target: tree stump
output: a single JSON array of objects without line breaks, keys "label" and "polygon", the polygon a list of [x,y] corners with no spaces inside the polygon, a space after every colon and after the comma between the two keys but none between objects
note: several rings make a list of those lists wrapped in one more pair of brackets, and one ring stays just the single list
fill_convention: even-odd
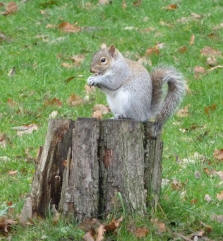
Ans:
[{"label": "tree stump", "polygon": [[32,204],[32,212],[42,216],[45,216],[53,204],[62,214],[74,217],[78,222],[91,217],[104,218],[111,213],[124,212],[141,215],[145,214],[147,208],[152,208],[158,202],[161,185],[161,176],[162,144],[160,135],[153,137],[152,132],[154,124],[150,122],[146,123],[137,122],[132,120],[103,120],[80,118],[75,121],[67,120],[50,120],[44,145],[38,161],[29,199],[31,198]]}]

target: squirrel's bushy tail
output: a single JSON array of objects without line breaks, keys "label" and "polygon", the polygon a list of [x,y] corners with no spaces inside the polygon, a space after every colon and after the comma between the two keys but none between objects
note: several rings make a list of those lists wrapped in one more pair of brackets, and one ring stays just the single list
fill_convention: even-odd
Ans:
[{"label": "squirrel's bushy tail", "polygon": [[[151,109],[152,113],[156,116],[156,121],[162,124],[168,119],[168,117],[172,115],[181,101],[185,93],[186,87],[185,81],[181,73],[175,70],[174,68],[170,67],[157,67],[151,72],[151,76],[153,87],[152,96]],[[162,87],[164,83],[168,83],[168,91],[166,96],[163,101],[162,97],[163,91],[162,92]]]}]

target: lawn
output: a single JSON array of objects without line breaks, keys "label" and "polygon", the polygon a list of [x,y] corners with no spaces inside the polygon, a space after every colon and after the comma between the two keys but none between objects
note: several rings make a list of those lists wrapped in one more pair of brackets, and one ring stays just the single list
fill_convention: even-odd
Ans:
[{"label": "lawn", "polygon": [[[114,0],[106,4],[100,4],[96,1],[78,0],[74,1],[64,0],[28,0],[16,2],[17,9],[7,9],[8,1],[0,2],[0,200],[0,216],[6,213],[9,208],[13,207],[15,216],[21,211],[24,198],[29,191],[35,169],[35,161],[39,148],[43,144],[50,116],[55,115],[60,118],[76,119],[78,117],[92,117],[94,104],[107,104],[104,95],[97,90],[89,95],[86,90],[86,79],[90,75],[89,68],[92,55],[102,43],[113,44],[126,56],[132,59],[142,61],[149,70],[159,64],[173,65],[183,73],[188,84],[187,94],[181,106],[181,111],[169,120],[163,131],[164,150],[163,157],[163,181],[160,205],[145,218],[125,218],[116,235],[110,236],[105,240],[138,240],[132,227],[146,227],[148,231],[147,235],[139,240],[184,240],[196,232],[200,232],[200,240],[223,240],[223,150],[223,84],[222,80],[223,70],[223,0],[185,0],[165,1],[159,0],[129,1]],[[34,220],[34,225],[25,227],[14,225],[7,236],[0,235],[0,240],[24,241],[37,240],[61,241],[70,240],[82,240],[83,232],[74,224],[62,219],[55,225],[50,217],[45,220]],[[34,132],[28,134],[24,129],[19,132],[23,126]]]}]

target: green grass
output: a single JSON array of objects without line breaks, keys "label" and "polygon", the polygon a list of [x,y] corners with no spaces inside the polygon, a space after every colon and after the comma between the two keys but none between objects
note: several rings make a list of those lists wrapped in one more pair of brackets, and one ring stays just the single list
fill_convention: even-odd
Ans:
[{"label": "green grass", "polygon": [[[54,110],[58,111],[60,117],[76,119],[78,117],[90,117],[92,113],[92,107],[97,103],[106,103],[104,96],[98,90],[89,103],[78,106],[72,107],[67,104],[67,98],[74,93],[84,98],[86,80],[89,75],[89,67],[92,54],[97,50],[101,43],[113,44],[122,52],[129,55],[134,59],[144,56],[146,49],[158,43],[164,43],[164,48],[160,50],[160,54],[150,56],[153,66],[163,63],[173,65],[183,73],[188,82],[191,92],[185,97],[182,107],[189,105],[189,116],[182,118],[175,116],[165,125],[163,136],[164,143],[163,164],[163,178],[171,180],[163,187],[161,197],[160,206],[152,215],[165,223],[170,231],[162,234],[156,231],[148,218],[141,220],[135,219],[136,224],[149,227],[150,231],[147,237],[140,240],[167,240],[173,238],[173,232],[178,232],[186,235],[202,229],[202,222],[212,227],[212,231],[207,235],[214,240],[222,240],[223,234],[223,225],[211,219],[212,214],[223,215],[223,201],[217,201],[216,194],[223,190],[223,184],[217,176],[209,176],[204,172],[204,168],[223,170],[223,162],[217,162],[213,157],[214,150],[223,148],[223,101],[222,96],[223,90],[222,69],[217,69],[206,74],[196,80],[193,72],[194,66],[202,66],[208,69],[205,56],[201,56],[200,50],[207,45],[223,52],[223,29],[214,30],[222,21],[223,4],[221,0],[207,0],[199,1],[189,0],[175,1],[179,7],[173,11],[168,11],[163,8],[173,2],[169,1],[143,1],[139,7],[135,7],[132,2],[127,0],[127,8],[123,10],[121,1],[113,0],[111,4],[102,6],[97,5],[97,1],[81,1],[58,0],[52,1],[36,0],[27,2],[17,1],[19,9],[15,14],[4,16],[0,15],[0,31],[7,35],[8,41],[0,41],[0,133],[5,133],[8,138],[6,148],[0,148],[0,157],[6,156],[10,159],[6,161],[0,160],[0,210],[3,210],[9,201],[13,203],[16,214],[20,211],[23,204],[23,199],[29,191],[35,168],[34,162],[27,159],[27,151],[31,157],[35,157],[39,147],[44,142],[49,114]],[[19,240],[42,240],[46,236],[45,240],[80,240],[82,233],[72,224],[67,224],[62,220],[57,225],[53,225],[50,218],[45,221],[38,221],[31,227],[25,227],[16,226],[11,232],[13,241]],[[78,26],[95,28],[84,28],[80,33],[64,33],[57,28],[46,28],[48,24],[57,25],[64,21],[72,23],[77,22]],[[39,129],[32,134],[18,137],[12,127],[36,123]],[[69,57],[79,54],[85,54],[85,60],[80,66],[69,69],[60,66],[64,62],[71,63]],[[126,229],[129,222],[125,221],[114,240],[138,240]],[[202,18],[182,23],[177,20],[183,17],[190,17],[192,12],[199,14]],[[46,100],[57,98],[62,102],[62,106],[45,105]],[[173,179],[177,179],[183,185],[179,190],[175,190],[171,184]],[[216,108],[207,115],[203,108],[215,104]],[[195,160],[184,167],[181,160],[187,159]],[[203,199],[205,194],[209,194],[213,200],[209,203]],[[194,45],[188,45],[192,34],[196,35]],[[177,50],[183,46],[187,46],[186,53],[181,53]],[[7,173],[11,170],[18,170],[18,174],[12,176]],[[205,158],[194,158],[194,152],[200,153]],[[9,77],[8,72],[15,67],[15,74]],[[154,28],[151,32],[139,31],[149,27]],[[68,83],[64,80],[74,75],[73,79]],[[16,103],[12,106],[8,103],[10,98]],[[200,174],[200,178],[194,178],[197,170]],[[222,65],[223,60],[220,56],[217,61]],[[191,125],[197,125],[199,128],[191,129]],[[125,27],[135,27],[131,30],[126,30]],[[163,26],[162,21],[171,26]],[[213,39],[208,35],[214,34]],[[1,11],[5,10],[0,6]],[[91,2],[91,7],[87,6]],[[0,240],[5,238],[0,236]]]}]

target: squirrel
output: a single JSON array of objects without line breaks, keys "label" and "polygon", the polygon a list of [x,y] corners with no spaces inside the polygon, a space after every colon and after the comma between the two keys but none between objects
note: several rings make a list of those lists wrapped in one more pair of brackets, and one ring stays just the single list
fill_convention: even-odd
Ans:
[{"label": "squirrel", "polygon": [[[186,86],[185,81],[181,73],[177,71],[172,67],[157,67],[149,74],[145,67],[136,62],[126,58],[122,55],[118,49],[113,46],[107,47],[104,43],[98,52],[95,53],[91,63],[90,72],[94,74],[87,79],[88,86],[95,86],[101,89],[106,95],[108,104],[113,114],[115,119],[126,118],[144,122],[154,117],[157,124],[157,130],[161,128],[168,118],[172,115],[184,96]],[[164,83],[168,83],[168,91],[164,101],[162,97],[163,93],[162,88]]]}]

